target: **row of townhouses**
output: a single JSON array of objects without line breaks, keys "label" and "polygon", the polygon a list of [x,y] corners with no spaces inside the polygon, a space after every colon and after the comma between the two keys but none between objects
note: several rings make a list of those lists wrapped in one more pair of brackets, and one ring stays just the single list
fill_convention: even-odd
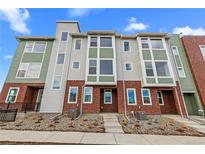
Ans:
[{"label": "row of townhouses", "polygon": [[24,111],[24,109],[46,113],[65,113],[70,109],[77,109],[83,113],[115,112],[128,114],[134,111],[143,111],[148,114],[170,114],[189,115],[198,114],[200,110],[205,110],[205,36],[185,36],[173,34],[161,33],[148,33],[144,32],[133,35],[125,35],[119,34],[114,31],[99,31],[93,30],[81,33],[78,21],[56,21],[56,33],[54,37],[32,36],[22,36],[16,37],[19,43],[14,56],[5,82],[1,92],[0,104],[0,108],[5,108],[9,102],[11,108],[18,108],[19,111]]}]

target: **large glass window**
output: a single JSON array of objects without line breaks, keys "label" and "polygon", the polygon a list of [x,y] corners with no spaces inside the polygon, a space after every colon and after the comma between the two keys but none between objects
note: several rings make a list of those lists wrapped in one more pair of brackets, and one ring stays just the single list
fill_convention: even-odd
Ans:
[{"label": "large glass window", "polygon": [[157,97],[160,105],[164,105],[163,95],[162,91],[158,91],[157,93]]},{"label": "large glass window", "polygon": [[21,63],[19,66],[19,68],[17,73],[17,77],[25,77],[26,76],[26,72],[28,68],[29,64],[27,63]]},{"label": "large glass window", "polygon": [[152,50],[153,49],[164,49],[162,40],[160,39],[151,39]]},{"label": "large glass window", "polygon": [[148,40],[147,38],[141,38],[141,41],[142,49],[149,49],[149,45]]},{"label": "large glass window", "polygon": [[128,41],[124,41],[124,50],[125,52],[130,51],[130,42]]},{"label": "large glass window", "polygon": [[128,88],[127,91],[127,101],[129,105],[135,105],[137,102],[136,97],[136,93],[134,88]]},{"label": "large glass window", "polygon": [[67,41],[68,36],[68,32],[62,32],[61,39],[61,41]]},{"label": "large glass window", "polygon": [[38,78],[40,74],[41,67],[41,63],[30,63],[28,69],[26,76],[26,77],[31,78]]},{"label": "large glass window", "polygon": [[77,103],[78,87],[70,87],[69,90],[69,101],[67,102],[72,103]]},{"label": "large glass window", "polygon": [[200,45],[200,49],[203,57],[205,61],[205,45]]},{"label": "large glass window", "polygon": [[100,74],[104,75],[108,75],[113,74],[113,61],[111,60],[100,60]]},{"label": "large glass window", "polygon": [[34,52],[36,52],[43,53],[45,51],[46,43],[44,42],[35,42],[34,49],[33,53]]},{"label": "large glass window", "polygon": [[85,87],[84,90],[84,103],[92,103],[92,102],[93,88],[91,87]]},{"label": "large glass window", "polygon": [[26,42],[26,46],[25,47],[24,52],[32,52],[33,48],[34,42]]},{"label": "large glass window", "polygon": [[80,50],[81,48],[81,40],[76,40],[75,43],[75,50]]},{"label": "large glass window", "polygon": [[170,76],[169,68],[168,67],[168,63],[166,62],[155,62],[157,74],[159,76]]},{"label": "large glass window", "polygon": [[143,101],[143,105],[151,105],[151,101],[150,90],[148,89],[142,89],[142,95]]},{"label": "large glass window", "polygon": [[112,37],[100,37],[100,47],[112,47]]},{"label": "large glass window", "polygon": [[104,104],[112,104],[112,90],[104,90]]},{"label": "large glass window", "polygon": [[18,94],[19,88],[10,88],[8,92],[6,102],[14,103],[16,100]]},{"label": "large glass window", "polygon": [[151,61],[149,62],[145,61],[147,62],[144,62],[145,64],[146,76],[150,77],[148,76],[154,76],[153,67],[152,66],[152,62]]},{"label": "large glass window", "polygon": [[90,44],[91,47],[97,47],[97,37],[91,37]]},{"label": "large glass window", "polygon": [[60,89],[61,79],[62,77],[60,75],[56,75],[54,78],[52,88],[55,89]]},{"label": "large glass window", "polygon": [[65,54],[63,53],[59,53],[57,59],[57,64],[63,64],[64,62],[64,58]]},{"label": "large glass window", "polygon": [[95,60],[89,60],[89,74],[96,74],[97,68],[96,70],[97,65],[97,61]]}]

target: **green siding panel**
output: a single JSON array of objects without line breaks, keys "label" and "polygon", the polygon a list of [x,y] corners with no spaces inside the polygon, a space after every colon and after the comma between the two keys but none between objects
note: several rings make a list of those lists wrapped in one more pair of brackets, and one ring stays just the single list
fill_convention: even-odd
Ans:
[{"label": "green siding panel", "polygon": [[33,62],[42,62],[43,59],[43,55],[45,54],[41,53],[24,53],[22,60],[22,62],[26,63]]},{"label": "green siding panel", "polygon": [[161,84],[173,84],[173,79],[171,78],[158,78],[158,82]]},{"label": "green siding panel", "polygon": [[152,84],[156,83],[155,78],[146,78],[146,80],[148,84]]},{"label": "green siding panel", "polygon": [[87,81],[92,82],[96,82],[97,81],[97,77],[95,76],[88,76],[87,79]]},{"label": "green siding panel", "polygon": [[[50,58],[51,53],[53,44],[53,41],[50,40],[45,42],[47,42],[47,47],[45,53],[44,60],[42,64],[41,72],[40,73],[40,77],[38,78],[16,78],[16,74],[19,66],[24,49],[26,42],[26,41],[22,40],[24,41],[20,41],[16,50],[16,52],[14,56],[11,64],[10,67],[7,77],[5,82],[10,83],[44,83],[46,79],[47,72]],[[30,62],[34,62],[32,60],[32,58]]]},{"label": "green siding panel", "polygon": [[151,55],[150,50],[144,50],[142,51],[143,57],[143,59],[146,60],[151,60]]},{"label": "green siding panel", "polygon": [[100,58],[114,58],[113,48],[100,48]]},{"label": "green siding panel", "polygon": [[182,65],[180,59],[181,58],[177,55],[175,55],[176,62],[178,67],[181,67]]},{"label": "green siding panel", "polygon": [[167,60],[167,58],[166,51],[164,50],[153,50],[153,54],[154,60]]},{"label": "green siding panel", "polygon": [[89,48],[89,58],[97,58],[97,48]]},{"label": "green siding panel", "polygon": [[114,82],[114,76],[99,76],[99,81],[102,82]]}]

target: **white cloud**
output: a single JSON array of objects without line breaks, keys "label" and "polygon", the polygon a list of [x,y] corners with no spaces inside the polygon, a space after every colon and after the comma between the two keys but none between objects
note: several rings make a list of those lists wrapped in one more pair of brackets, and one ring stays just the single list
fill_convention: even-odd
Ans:
[{"label": "white cloud", "polygon": [[130,17],[128,20],[128,24],[124,29],[125,32],[134,32],[138,30],[138,31],[143,30],[144,30],[149,27],[148,26],[148,25],[142,23],[138,23],[135,17]]},{"label": "white cloud", "polygon": [[7,60],[8,59],[12,59],[13,57],[13,55],[7,55],[3,57],[3,58]]},{"label": "white cloud", "polygon": [[70,9],[69,11],[69,15],[72,17],[82,17],[88,15],[91,11],[93,9],[83,8],[73,8],[75,9]]},{"label": "white cloud", "polygon": [[188,26],[184,26],[186,27],[177,27],[173,29],[173,33],[177,34],[182,33],[185,35],[205,35],[205,29],[204,29],[200,27],[195,29]]},{"label": "white cloud", "polygon": [[10,27],[13,31],[23,34],[30,34],[31,32],[27,26],[27,23],[26,22],[30,17],[28,10],[26,9],[8,8],[10,9],[6,8],[0,8],[0,20],[8,21],[10,25]]}]

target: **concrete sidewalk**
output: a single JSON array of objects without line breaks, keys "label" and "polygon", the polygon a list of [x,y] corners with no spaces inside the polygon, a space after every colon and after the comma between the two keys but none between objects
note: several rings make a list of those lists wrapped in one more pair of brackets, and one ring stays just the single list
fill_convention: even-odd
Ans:
[{"label": "concrete sidewalk", "polygon": [[4,141],[19,142],[38,142],[55,143],[82,144],[111,144],[139,145],[155,144],[156,145],[169,145],[196,144],[205,145],[205,137],[201,137],[179,136],[174,136],[152,135],[131,134],[109,133],[94,133],[72,132],[63,132],[51,131],[53,132],[45,131],[25,131],[5,130],[0,130],[0,142]]}]

